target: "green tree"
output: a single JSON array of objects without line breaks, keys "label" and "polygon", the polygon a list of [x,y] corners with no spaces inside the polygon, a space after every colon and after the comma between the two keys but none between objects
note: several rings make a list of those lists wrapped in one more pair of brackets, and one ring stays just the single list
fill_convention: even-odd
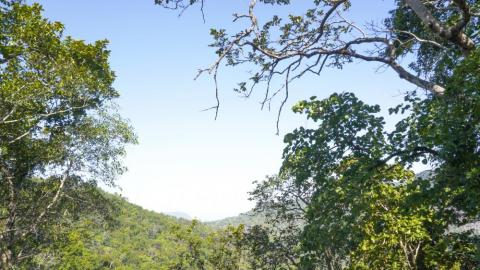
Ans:
[{"label": "green tree", "polygon": [[267,177],[264,181],[255,182],[256,184],[254,191],[250,192],[250,199],[257,202],[253,212],[265,217],[263,224],[250,227],[246,232],[245,239],[245,246],[250,251],[252,258],[250,264],[252,269],[269,269],[270,266],[275,266],[275,269],[298,269],[300,262],[300,258],[302,254],[300,247],[299,240],[306,221],[306,214],[307,208],[311,201],[312,193],[314,185],[306,181],[299,185],[291,181],[292,177],[286,177],[286,173],[280,175]]},{"label": "green tree", "polygon": [[[296,238],[301,244],[301,249],[293,254],[301,260],[301,268],[312,269],[475,269],[480,266],[480,252],[479,237],[470,231],[452,229],[479,220],[476,186],[479,180],[475,177],[478,166],[478,128],[466,129],[470,123],[478,121],[479,115],[468,109],[463,105],[477,102],[475,94],[462,95],[462,102],[445,101],[450,92],[449,86],[444,97],[427,100],[405,97],[408,104],[394,108],[392,112],[411,106],[415,108],[407,118],[397,124],[396,130],[389,132],[385,131],[383,118],[379,116],[379,107],[366,105],[350,93],[335,94],[324,100],[319,101],[315,99],[300,102],[293,108],[297,112],[302,112],[320,125],[315,129],[299,128],[285,137],[286,145],[284,160],[279,176],[260,183],[252,194],[257,201],[257,209],[273,212],[267,216],[267,223],[273,225],[289,224],[296,220],[304,221]],[[428,179],[418,178],[406,168],[421,160],[431,162],[434,169]],[[479,65],[472,52],[471,59],[460,65],[462,72],[473,71],[471,64]],[[267,248],[256,256],[266,256],[273,260],[272,248]],[[267,232],[263,238],[269,240],[275,233]],[[464,84],[466,79],[452,80]],[[469,149],[464,143],[475,146]],[[452,151],[455,159],[450,161]],[[285,250],[294,250],[291,245]],[[289,242],[276,238],[285,244]],[[474,118],[466,119],[466,114]],[[458,126],[458,132],[452,132]],[[258,242],[255,246],[260,250]]]},{"label": "green tree", "polygon": [[245,235],[245,228],[243,224],[236,227],[230,226],[226,228],[210,233],[206,239],[210,251],[208,256],[208,260],[212,269],[239,270],[249,269],[246,263],[246,257],[244,241]]},{"label": "green tree", "polygon": [[[305,113],[320,125],[315,129],[300,128],[286,136],[287,147],[281,172],[290,177],[292,182],[300,187],[313,185],[314,192],[307,206],[306,223],[300,240],[304,249],[303,264],[308,268],[341,269],[345,267],[360,269],[475,269],[480,266],[480,248],[478,236],[468,231],[456,231],[451,229],[478,220],[479,216],[475,173],[478,167],[478,128],[466,129],[469,123],[476,123],[480,117],[464,107],[465,100],[460,103],[450,101],[449,105],[443,103],[447,97],[422,100],[406,97],[409,105],[415,108],[407,118],[397,124],[397,129],[387,133],[383,128],[383,118],[378,116],[379,107],[365,105],[351,94],[333,94],[330,98],[321,101],[313,100],[301,102],[295,107],[296,111]],[[427,179],[417,178],[407,168],[421,160],[431,163],[434,170]],[[332,250],[335,258],[342,258],[335,267],[330,265]],[[475,149],[466,147],[463,143],[473,143]],[[461,96],[477,100],[475,94]],[[451,131],[457,126],[464,134]],[[451,92],[448,86],[445,97]],[[474,117],[465,121],[466,115]]]},{"label": "green tree", "polygon": [[51,242],[54,231],[61,230],[85,211],[102,210],[101,199],[94,186],[100,182],[113,186],[116,177],[125,170],[120,161],[125,152],[125,145],[137,141],[131,128],[116,112],[114,100],[119,94],[112,86],[115,77],[108,64],[109,52],[106,48],[107,41],[98,41],[91,44],[68,37],[63,37],[63,24],[56,22],[51,22],[41,16],[41,8],[38,4],[27,5],[19,1],[1,1],[0,6],[0,202],[0,269],[9,269],[29,263],[40,250]]},{"label": "green tree", "polygon": [[[420,90],[406,94],[404,103],[390,109],[390,113],[403,115],[393,131],[386,131],[379,107],[365,104],[349,93],[334,94],[324,100],[313,99],[297,103],[293,111],[304,113],[319,126],[313,129],[299,128],[284,138],[287,144],[277,184],[271,180],[259,185],[253,196],[263,205],[275,209],[274,217],[286,218],[285,212],[304,218],[305,224],[299,237],[303,250],[299,255],[304,269],[478,269],[480,265],[480,247],[478,237],[462,227],[479,220],[480,154],[479,54],[480,4],[473,0],[396,0],[394,9],[382,24],[365,27],[353,23],[347,18],[351,4],[374,5],[345,0],[313,0],[311,7],[302,14],[293,14],[283,17],[275,14],[265,22],[256,16],[256,5],[296,5],[292,0],[251,0],[247,14],[234,14],[235,22],[246,21],[247,27],[230,35],[224,28],[211,30],[218,59],[211,66],[200,71],[211,73],[216,81],[218,69],[223,65],[234,66],[247,63],[258,67],[248,82],[241,82],[235,90],[249,97],[255,86],[264,85],[266,90],[262,104],[266,104],[282,90],[288,98],[289,83],[310,73],[320,75],[325,67],[340,68],[356,59],[380,64],[388,67]],[[157,4],[170,8],[185,8],[198,3],[202,6],[209,1],[167,1],[157,0]],[[414,177],[410,169],[420,161],[433,169],[426,179]],[[296,206],[295,195],[301,195],[307,190],[305,205],[300,205],[300,212],[287,210]],[[275,79],[281,79],[281,89],[269,89]]]}]

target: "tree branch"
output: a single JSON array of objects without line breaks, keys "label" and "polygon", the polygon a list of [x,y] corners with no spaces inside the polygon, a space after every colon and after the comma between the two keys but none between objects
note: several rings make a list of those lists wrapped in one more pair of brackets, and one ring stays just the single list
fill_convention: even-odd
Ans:
[{"label": "tree branch", "polygon": [[453,0],[459,6],[462,11],[463,16],[461,21],[457,24],[455,26],[449,27],[444,26],[443,24],[436,19],[420,0],[404,0],[407,4],[415,13],[422,21],[422,22],[436,34],[440,37],[444,39],[453,43],[459,47],[465,55],[468,55],[475,47],[473,40],[464,33],[462,32],[463,28],[467,25],[470,20],[471,15],[468,7],[465,1],[461,0]]},{"label": "tree branch", "polygon": [[22,234],[22,238],[33,232],[35,232],[40,223],[41,223],[48,213],[57,203],[62,194],[66,180],[67,180],[70,174],[70,171],[73,165],[72,161],[69,161],[69,162],[66,169],[63,174],[60,180],[59,186],[56,191],[50,202],[45,208],[37,217],[28,230],[27,230]]}]

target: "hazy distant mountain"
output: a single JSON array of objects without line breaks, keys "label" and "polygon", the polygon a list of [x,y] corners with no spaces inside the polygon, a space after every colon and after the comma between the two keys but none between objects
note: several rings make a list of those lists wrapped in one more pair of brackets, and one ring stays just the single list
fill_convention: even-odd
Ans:
[{"label": "hazy distant mountain", "polygon": [[188,220],[192,220],[193,218],[188,214],[184,212],[178,211],[175,211],[171,212],[166,212],[163,214],[174,217]]},{"label": "hazy distant mountain", "polygon": [[248,225],[246,226],[260,225],[265,223],[265,217],[264,215],[260,213],[256,213],[252,211],[247,211],[249,212],[239,214],[238,216],[229,217],[219,220],[215,221],[207,222],[205,224],[213,228],[217,229],[227,227],[228,225],[237,226],[241,224]]},{"label": "hazy distant mountain", "polygon": [[[216,229],[223,228],[229,225],[236,226],[243,224],[248,226],[259,225],[265,224],[266,220],[265,215],[261,213],[256,213],[252,210],[245,213],[242,213],[237,216],[229,217],[220,220],[209,222],[204,223],[211,227]],[[466,224],[462,226],[455,228],[451,228],[451,232],[463,232],[473,230],[473,234],[480,235],[480,219],[479,221]],[[431,170],[426,170],[416,174],[416,177],[422,179],[427,179],[433,176],[434,172]]]}]

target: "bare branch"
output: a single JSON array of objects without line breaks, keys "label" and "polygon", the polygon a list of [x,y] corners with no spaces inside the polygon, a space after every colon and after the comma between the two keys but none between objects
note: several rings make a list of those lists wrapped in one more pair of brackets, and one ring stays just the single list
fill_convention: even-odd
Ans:
[{"label": "bare branch", "polygon": [[10,118],[16,110],[17,108],[17,106],[13,106],[13,108],[0,120],[0,124],[1,124],[8,120],[8,118]]},{"label": "bare branch", "polygon": [[20,140],[26,136],[30,134],[33,129],[33,127],[27,130],[27,131],[13,139],[8,142],[8,144],[12,144]]},{"label": "bare branch", "polygon": [[327,12],[326,12],[324,17],[320,24],[319,28],[319,32],[316,38],[313,42],[313,44],[317,43],[324,34],[325,29],[325,25],[327,21],[330,17],[337,9],[340,5],[344,4],[347,0],[341,0],[336,2],[335,3]]},{"label": "bare branch", "polygon": [[338,56],[347,56],[371,62],[378,62],[386,64],[399,74],[400,78],[404,79],[421,88],[428,90],[436,95],[442,95],[445,91],[444,87],[432,83],[412,74],[395,61],[395,55],[390,55],[390,57],[380,56],[373,56],[361,54],[350,48],[354,45],[378,43],[382,43],[389,49],[393,48],[388,39],[380,37],[368,37],[366,38],[358,38],[345,43],[343,47],[335,49],[328,49],[321,47],[313,48],[306,52],[300,51],[285,53],[280,53],[264,49],[251,42],[246,42],[246,44],[250,46],[255,50],[260,52],[266,56],[279,61],[298,56],[309,58],[320,55],[331,56],[337,55]]},{"label": "bare branch", "polygon": [[179,15],[180,16],[190,7],[197,3],[198,2],[200,2],[200,10],[202,14],[202,18],[205,23],[204,4],[204,0],[191,1],[177,0],[166,0],[168,1],[162,0],[155,0],[155,4],[159,5],[167,9],[176,10],[180,10]]},{"label": "bare branch", "polygon": [[[397,46],[409,46],[413,44],[427,44],[442,49],[446,49],[439,42],[426,39],[410,32],[393,29],[384,30],[372,24],[371,28],[363,29],[345,18],[339,9],[347,0],[328,1],[324,6],[324,12],[316,10],[306,15],[310,21],[305,21],[299,16],[292,16],[290,22],[280,25],[280,19],[275,17],[261,27],[254,12],[257,1],[251,0],[247,14],[234,14],[233,22],[244,18],[250,23],[246,28],[229,38],[223,32],[214,38],[219,42],[212,45],[218,48],[218,56],[215,62],[207,68],[199,70],[196,78],[204,73],[208,73],[214,76],[217,105],[209,109],[216,109],[215,119],[218,115],[219,101],[217,76],[219,67],[225,62],[229,65],[236,65],[246,63],[253,63],[261,67],[252,79],[253,83],[244,97],[249,97],[255,86],[261,82],[266,84],[264,99],[260,102],[262,110],[266,104],[270,106],[272,98],[282,91],[283,87],[271,94],[271,84],[274,78],[289,75],[288,82],[302,77],[307,73],[319,75],[325,67],[340,67],[354,59],[370,62],[376,62],[393,70],[403,79],[420,88],[428,91],[434,95],[443,95],[445,88],[414,73],[409,69],[401,65],[399,61],[400,56],[396,54]],[[465,0],[453,0],[462,12],[462,20],[453,27],[446,27],[436,20],[420,0],[405,0],[423,22],[431,28],[433,32],[458,45],[465,52],[473,48],[473,43],[462,31],[472,16]],[[276,38],[269,36],[277,32],[268,30],[273,26],[280,30]],[[398,34],[407,35],[407,40],[401,40],[397,38]],[[281,114],[284,102],[282,102],[279,109]],[[246,87],[242,85],[244,92]]]},{"label": "bare branch", "polygon": [[77,106],[65,109],[62,109],[55,111],[39,114],[36,116],[31,118],[27,118],[27,119],[22,118],[11,120],[0,121],[0,124],[9,124],[18,122],[23,121],[36,121],[57,115],[78,110],[84,109],[88,107],[88,104],[85,103],[85,104],[81,106]]},{"label": "bare branch", "polygon": [[407,31],[398,30],[392,29],[392,32],[395,32],[405,34],[411,36],[413,39],[414,40],[420,43],[426,43],[432,45],[441,49],[445,49],[445,47],[437,42],[436,41],[423,39],[414,34],[414,33]]},{"label": "bare branch", "polygon": [[345,23],[355,29],[361,34],[363,38],[366,38],[367,36],[364,30],[360,28],[360,27],[356,25],[352,22],[351,22],[342,16],[340,12],[336,11],[337,16],[341,18],[343,21]]},{"label": "bare branch", "polygon": [[289,67],[287,71],[287,73],[285,77],[285,97],[281,104],[279,109],[278,112],[276,125],[277,133],[275,134],[279,135],[279,124],[280,118],[282,111],[283,108],[288,99],[289,95],[289,86],[290,74],[291,68]]}]

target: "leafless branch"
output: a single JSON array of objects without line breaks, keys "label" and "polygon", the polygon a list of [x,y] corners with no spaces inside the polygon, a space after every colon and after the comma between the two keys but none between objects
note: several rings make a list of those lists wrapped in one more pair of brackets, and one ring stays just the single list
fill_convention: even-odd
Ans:
[{"label": "leafless branch", "polygon": [[190,7],[198,2],[200,2],[200,10],[202,14],[202,18],[205,23],[204,4],[204,0],[197,1],[171,0],[155,0],[155,4],[159,5],[167,9],[176,10],[180,10],[179,15],[180,16]]},{"label": "leafless branch", "polygon": [[0,124],[9,124],[18,122],[23,121],[36,121],[47,118],[53,116],[65,113],[83,109],[88,107],[88,104],[85,103],[81,106],[76,106],[65,109],[60,109],[58,110],[45,113],[36,115],[35,117],[27,118],[22,118],[11,120],[0,121]]},{"label": "leafless branch", "polygon": [[17,108],[17,106],[13,106],[13,108],[0,120],[0,124],[1,124],[8,120],[8,118],[10,118],[16,110]]},{"label": "leafless branch", "polygon": [[[249,97],[256,85],[260,83],[266,83],[266,89],[264,97],[260,103],[263,110],[265,105],[270,106],[272,98],[282,91],[283,87],[271,94],[271,86],[274,79],[288,75],[288,82],[302,77],[307,73],[319,75],[325,67],[341,67],[345,64],[355,59],[370,62],[375,62],[391,69],[401,78],[420,88],[430,92],[434,95],[441,96],[445,91],[444,87],[415,73],[400,63],[401,54],[397,55],[397,46],[410,46],[414,44],[424,44],[442,49],[446,48],[438,41],[426,39],[408,31],[382,28],[372,23],[370,27],[361,27],[345,17],[340,9],[348,0],[327,1],[323,11],[309,15],[312,21],[304,24],[302,19],[284,25],[290,27],[296,27],[303,30],[291,31],[287,34],[270,37],[269,27],[276,26],[278,22],[273,20],[261,27],[255,14],[256,0],[250,0],[247,14],[234,14],[232,21],[247,20],[248,24],[246,28],[231,37],[222,36],[218,39],[219,43],[212,45],[219,47],[218,56],[214,63],[207,68],[199,70],[196,78],[205,73],[212,75],[214,79],[217,105],[211,108],[216,110],[215,118],[217,118],[220,104],[218,83],[217,78],[218,70],[224,62],[234,65],[253,62],[261,66],[260,71],[252,78],[253,82],[248,91],[243,84],[244,97]],[[474,48],[473,41],[462,32],[474,15],[465,0],[452,0],[461,12],[461,19],[454,26],[448,27],[435,19],[421,0],[405,0],[405,2],[432,32],[445,40],[457,45],[465,54]],[[399,34],[406,35],[409,39],[403,40],[398,38]],[[280,114],[286,101],[280,103],[279,114]],[[282,31],[281,25],[277,28]]]},{"label": "leafless branch", "polygon": [[367,36],[364,30],[362,29],[358,26],[352,22],[351,22],[345,18],[343,16],[339,11],[336,11],[337,16],[341,18],[343,21],[345,23],[355,29],[361,34],[363,38],[366,38]]},{"label": "leafless branch", "polygon": [[277,133],[275,134],[279,135],[279,126],[280,118],[282,111],[283,108],[288,99],[289,93],[290,74],[291,68],[289,67],[287,71],[287,73],[285,77],[285,97],[281,104],[279,109],[278,112],[276,125]]},{"label": "leafless branch", "polygon": [[411,36],[413,39],[414,40],[420,43],[427,43],[441,49],[445,49],[445,47],[437,42],[436,41],[423,39],[414,34],[414,33],[407,31],[397,30],[393,29],[390,31],[405,34]]}]

